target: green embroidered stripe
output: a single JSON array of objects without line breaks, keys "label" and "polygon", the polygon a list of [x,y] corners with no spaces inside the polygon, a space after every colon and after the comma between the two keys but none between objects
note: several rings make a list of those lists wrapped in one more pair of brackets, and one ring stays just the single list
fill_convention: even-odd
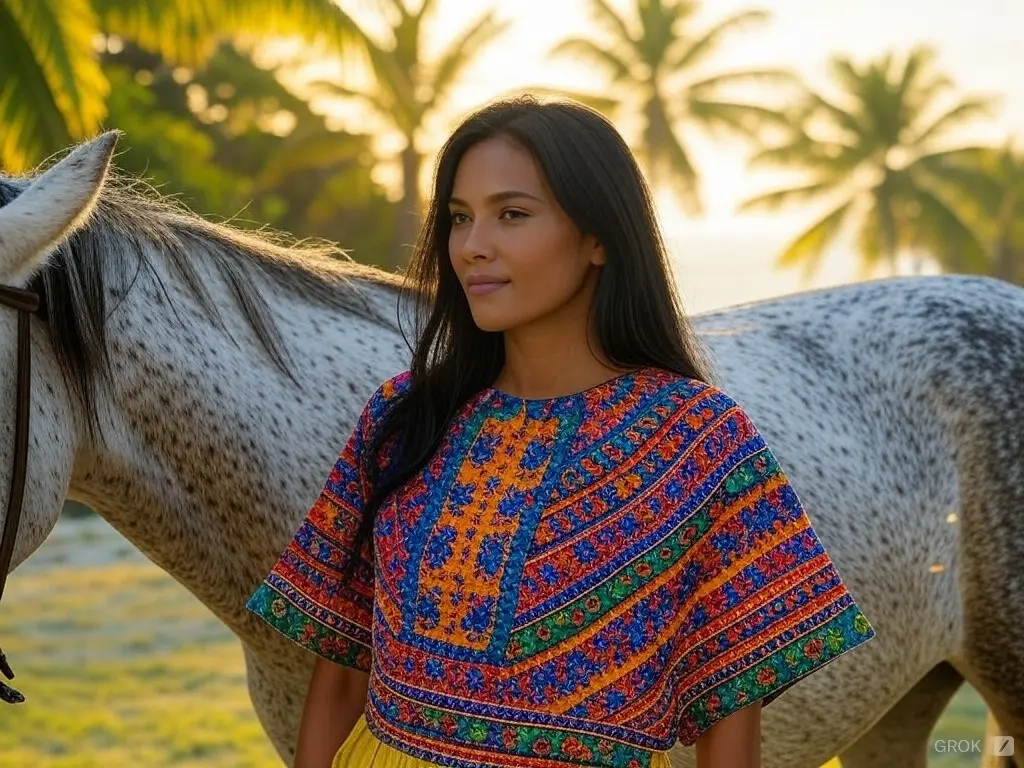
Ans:
[{"label": "green embroidered stripe", "polygon": [[689,706],[688,718],[700,731],[744,706],[786,686],[873,637],[874,631],[867,619],[855,604],[795,642],[771,654],[740,674],[707,691]]},{"label": "green embroidered stripe", "polygon": [[[450,742],[483,749],[493,749],[505,756],[545,757],[555,761],[563,760],[570,764],[591,766],[597,768],[628,766],[647,768],[651,765],[652,755],[651,751],[595,735],[538,726],[515,725],[442,710],[425,705],[409,703],[416,711],[415,720],[434,733],[443,733]],[[399,705],[391,701],[378,703],[386,730],[393,730],[396,738],[402,738],[402,722]]]},{"label": "green embroidered stripe", "polygon": [[[554,647],[600,620],[624,600],[671,568],[710,527],[710,510],[706,504],[688,519],[682,530],[676,529],[670,536],[593,589],[555,612],[518,630],[512,635],[506,654],[508,661],[517,662]],[[767,451],[750,457],[733,469],[721,486],[729,496],[739,495],[761,482],[778,469]]]},{"label": "green embroidered stripe", "polygon": [[338,634],[337,630],[325,626],[298,610],[295,606],[266,584],[262,584],[250,598],[246,606],[284,636],[311,651],[343,666],[365,669],[369,650],[362,644]]},{"label": "green embroidered stripe", "polygon": [[623,601],[677,563],[698,537],[704,534],[710,525],[710,520],[706,512],[700,512],[696,519],[691,518],[681,532],[676,530],[665,540],[590,591],[553,613],[513,633],[506,656],[509,660],[518,661],[555,646],[601,619]]},{"label": "green embroidered stripe", "polygon": [[721,487],[729,498],[742,494],[752,487],[765,483],[773,476],[782,472],[773,454],[767,449],[751,455],[736,466],[724,480]]}]

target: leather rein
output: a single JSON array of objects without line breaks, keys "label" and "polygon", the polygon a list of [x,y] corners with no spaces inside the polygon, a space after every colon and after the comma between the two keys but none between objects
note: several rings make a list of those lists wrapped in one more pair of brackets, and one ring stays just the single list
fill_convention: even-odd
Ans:
[{"label": "leather rein", "polygon": [[[35,292],[0,284],[0,305],[13,309],[18,313],[17,334],[17,367],[13,467],[7,507],[0,544],[0,597],[1,601],[12,559],[15,542],[21,516],[26,482],[29,435],[31,367],[30,318],[40,307],[40,296]],[[0,682],[0,701],[15,704],[26,700],[20,692]],[[13,679],[14,673],[0,649],[0,672],[8,679]]]}]

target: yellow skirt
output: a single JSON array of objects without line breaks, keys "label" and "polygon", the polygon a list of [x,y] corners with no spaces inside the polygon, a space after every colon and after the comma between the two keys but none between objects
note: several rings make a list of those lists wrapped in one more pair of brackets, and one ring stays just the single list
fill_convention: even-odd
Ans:
[{"label": "yellow skirt", "polygon": [[[337,753],[332,764],[332,768],[438,768],[437,764],[420,759],[404,753],[380,741],[367,727],[365,716],[361,716],[353,727],[352,731]],[[653,754],[651,768],[672,768],[672,763],[666,751]]]}]

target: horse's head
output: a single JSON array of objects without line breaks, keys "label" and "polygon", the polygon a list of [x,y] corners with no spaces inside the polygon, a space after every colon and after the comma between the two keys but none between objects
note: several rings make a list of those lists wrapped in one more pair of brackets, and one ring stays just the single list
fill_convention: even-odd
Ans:
[{"label": "horse's head", "polygon": [[[0,295],[0,492],[0,532],[11,528],[7,523],[16,517],[8,511],[21,510],[16,537],[6,536],[8,549],[14,543],[10,559],[11,570],[38,548],[55,525],[68,489],[78,435],[73,403],[61,373],[49,329],[37,314],[28,315],[28,344],[19,344],[19,316],[35,297],[34,291],[23,292],[45,268],[52,254],[87,221],[101,191],[117,139],[113,131],[80,146],[40,176],[23,179],[0,179],[0,285],[9,288]],[[19,371],[25,369],[26,350],[32,362],[28,392],[29,430],[17,430]],[[26,461],[18,460],[18,431],[28,436]],[[16,463],[26,468],[24,481],[14,482]],[[0,541],[0,569],[4,564],[4,546]]]}]

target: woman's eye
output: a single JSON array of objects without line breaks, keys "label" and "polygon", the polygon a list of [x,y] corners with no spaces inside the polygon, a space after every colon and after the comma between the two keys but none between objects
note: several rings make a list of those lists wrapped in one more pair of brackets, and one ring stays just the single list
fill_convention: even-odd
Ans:
[{"label": "woman's eye", "polygon": [[507,210],[502,212],[501,218],[508,218],[512,219],[517,218],[523,218],[528,215],[524,212],[516,210]]},{"label": "woman's eye", "polygon": [[467,219],[466,214],[462,213],[451,213],[451,224],[455,225],[463,223]]}]

